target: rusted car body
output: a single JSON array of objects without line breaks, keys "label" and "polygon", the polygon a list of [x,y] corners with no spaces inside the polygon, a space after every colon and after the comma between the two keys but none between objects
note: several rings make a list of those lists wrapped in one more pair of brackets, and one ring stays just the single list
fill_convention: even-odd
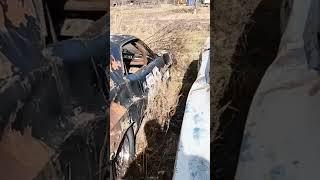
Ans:
[{"label": "rusted car body", "polygon": [[[0,169],[1,179],[15,180],[48,179],[73,179],[77,180],[104,179],[109,176],[107,152],[108,136],[106,116],[108,84],[103,84],[107,78],[104,72],[107,66],[106,47],[107,38],[105,34],[91,31],[90,38],[67,38],[59,35],[59,27],[55,26],[54,13],[48,9],[53,9],[46,1],[38,0],[0,0],[0,7],[0,150]],[[56,5],[61,3],[55,0]]]},{"label": "rusted car body", "polygon": [[[154,87],[157,79],[168,79],[169,75],[169,67],[173,64],[173,59],[170,53],[165,53],[161,55],[156,54],[138,38],[127,35],[110,35],[110,97],[111,101],[110,110],[110,142],[111,160],[114,164],[114,174],[118,177],[123,175],[127,166],[134,156],[135,152],[135,146],[134,137],[140,127],[144,114],[144,112],[150,101],[150,95],[155,94]],[[123,150],[127,152],[127,154],[122,154]]]}]

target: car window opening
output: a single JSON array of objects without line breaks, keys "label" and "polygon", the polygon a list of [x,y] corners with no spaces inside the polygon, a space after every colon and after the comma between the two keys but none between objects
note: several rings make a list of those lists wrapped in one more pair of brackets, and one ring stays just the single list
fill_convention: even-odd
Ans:
[{"label": "car window opening", "polygon": [[137,73],[146,66],[147,66],[152,59],[150,54],[146,49],[144,46],[137,42],[133,42],[127,44],[122,47],[122,53],[124,65],[125,75],[133,74]]}]

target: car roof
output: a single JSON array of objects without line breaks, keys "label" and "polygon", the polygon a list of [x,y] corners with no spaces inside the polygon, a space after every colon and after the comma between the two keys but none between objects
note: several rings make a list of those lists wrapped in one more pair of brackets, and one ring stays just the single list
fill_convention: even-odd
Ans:
[{"label": "car roof", "polygon": [[114,34],[111,35],[110,36],[110,43],[114,45],[116,45],[116,44],[120,46],[132,40],[139,39],[131,35]]}]

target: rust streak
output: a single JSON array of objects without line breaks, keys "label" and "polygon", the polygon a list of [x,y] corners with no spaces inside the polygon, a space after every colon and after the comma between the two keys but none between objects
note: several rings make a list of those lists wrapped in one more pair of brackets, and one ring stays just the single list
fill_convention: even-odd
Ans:
[{"label": "rust streak", "polygon": [[110,152],[115,152],[117,148],[118,147],[124,132],[121,126],[121,121],[120,123],[121,117],[123,117],[127,111],[127,109],[123,106],[118,103],[116,103],[112,101],[111,103],[110,110]]},{"label": "rust streak", "polygon": [[110,112],[110,130],[114,129],[113,128],[118,122],[125,113],[126,113],[127,109],[123,106],[118,103],[112,102],[111,101]]},{"label": "rust streak", "polygon": [[120,125],[118,124],[117,124],[112,128],[114,129],[110,130],[110,144],[109,144],[111,155],[114,152],[116,152],[118,146],[119,146],[123,132],[123,130],[122,130]]}]

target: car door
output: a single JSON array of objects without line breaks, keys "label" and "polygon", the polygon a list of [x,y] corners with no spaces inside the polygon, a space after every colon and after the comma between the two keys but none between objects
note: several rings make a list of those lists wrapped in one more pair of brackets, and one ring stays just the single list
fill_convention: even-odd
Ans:
[{"label": "car door", "polygon": [[[154,89],[160,81],[163,75],[160,71],[165,65],[163,58],[155,54],[140,40],[136,39],[128,42],[121,47],[122,57],[123,63],[125,67],[125,74],[124,79],[128,82],[128,86],[133,95],[132,103],[129,109],[129,114],[132,118],[135,123],[138,127],[140,126],[143,115],[148,103],[148,96],[155,94]],[[134,60],[135,62],[135,58],[146,58],[146,64],[142,65],[135,65]],[[130,68],[137,68],[131,72]],[[127,55],[131,53],[131,58]],[[139,61],[143,63],[143,60]],[[139,128],[134,128],[137,130]]]}]

